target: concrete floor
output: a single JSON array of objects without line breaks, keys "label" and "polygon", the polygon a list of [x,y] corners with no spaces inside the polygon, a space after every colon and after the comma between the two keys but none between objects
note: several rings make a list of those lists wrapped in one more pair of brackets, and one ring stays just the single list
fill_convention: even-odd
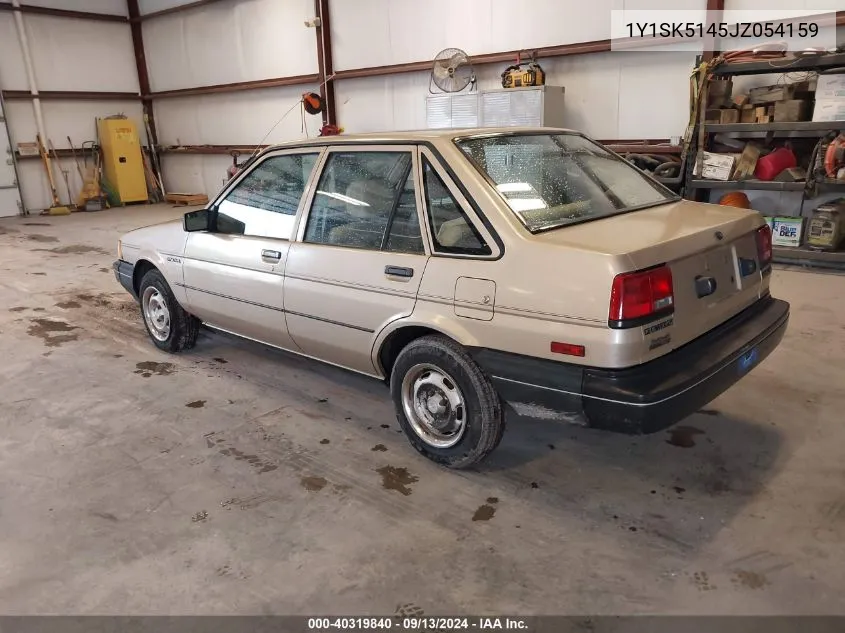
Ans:
[{"label": "concrete floor", "polygon": [[773,291],[793,304],[791,327],[780,349],[738,385],[671,433],[635,438],[514,418],[496,455],[478,472],[446,472],[418,456],[400,435],[386,389],[378,382],[207,331],[193,352],[169,357],[149,344],[134,303],[117,284],[110,269],[119,233],[177,216],[184,210],[162,205],[49,218],[35,216],[0,220],[0,613],[154,614],[393,613],[404,605],[430,614],[845,613],[845,459],[845,276],[776,270]]}]

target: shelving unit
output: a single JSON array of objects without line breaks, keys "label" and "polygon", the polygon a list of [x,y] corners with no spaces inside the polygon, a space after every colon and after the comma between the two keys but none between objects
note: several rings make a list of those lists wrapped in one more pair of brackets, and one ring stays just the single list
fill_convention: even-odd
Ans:
[{"label": "shelving unit", "polygon": [[[779,139],[800,138],[807,139],[820,138],[831,132],[845,131],[845,121],[824,122],[733,123],[729,124],[709,123],[695,124],[684,177],[684,196],[693,199],[704,199],[709,190],[755,190],[777,192],[804,192],[806,183],[753,180],[725,181],[701,179],[693,174],[695,162],[699,149],[706,150],[714,135],[719,134],[750,140],[757,139]],[[717,67],[712,74],[720,78],[743,75],[770,74],[830,70],[840,68],[845,69],[845,52],[827,55],[802,57],[788,62],[779,61],[751,62],[739,64],[727,64]],[[805,247],[776,247],[774,249],[774,261],[781,263],[845,269],[845,252],[826,252]],[[841,192],[845,196],[845,182],[817,182],[817,193],[822,194]],[[702,129],[704,133],[704,148],[698,148],[698,139]],[[802,194],[801,211],[805,200]]]}]

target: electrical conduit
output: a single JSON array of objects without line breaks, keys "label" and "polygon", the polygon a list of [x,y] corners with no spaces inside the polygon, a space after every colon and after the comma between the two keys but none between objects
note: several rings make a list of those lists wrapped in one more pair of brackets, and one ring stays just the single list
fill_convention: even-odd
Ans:
[{"label": "electrical conduit", "polygon": [[33,96],[33,107],[38,133],[41,138],[42,143],[47,143],[47,138],[37,86],[29,45],[22,14],[20,0],[12,0],[13,12],[18,35],[19,38],[31,95]]}]

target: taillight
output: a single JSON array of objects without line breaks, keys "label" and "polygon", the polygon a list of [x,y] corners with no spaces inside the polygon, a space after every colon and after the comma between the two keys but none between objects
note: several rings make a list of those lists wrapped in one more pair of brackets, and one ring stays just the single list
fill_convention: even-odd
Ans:
[{"label": "taillight", "polygon": [[663,265],[648,270],[617,275],[613,281],[610,303],[609,321],[610,327],[619,328],[635,326],[660,315],[672,313],[674,309],[674,302],[672,273],[668,266]]},{"label": "taillight", "polygon": [[756,234],[757,249],[760,268],[763,269],[771,263],[773,255],[772,246],[772,237],[770,225],[766,224],[757,229]]}]

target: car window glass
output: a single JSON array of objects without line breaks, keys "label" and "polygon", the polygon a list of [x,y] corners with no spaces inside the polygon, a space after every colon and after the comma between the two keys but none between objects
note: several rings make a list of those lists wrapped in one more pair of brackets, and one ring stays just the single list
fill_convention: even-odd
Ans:
[{"label": "car window glass", "polygon": [[218,206],[218,232],[237,233],[250,236],[275,238],[290,240],[295,221],[295,216],[309,177],[318,157],[317,153],[275,156],[268,158],[255,167],[225,198]]},{"label": "car window glass", "polygon": [[413,174],[409,171],[406,181],[399,198],[394,215],[390,223],[386,251],[424,254],[424,249],[419,220]]},{"label": "car window glass", "polygon": [[446,253],[491,255],[491,250],[436,171],[428,161],[424,159],[423,168],[423,176],[427,214],[435,250]]},{"label": "car window glass", "polygon": [[580,221],[606,217],[643,207],[669,203],[677,198],[672,193],[634,167],[591,140],[576,134],[501,135],[496,137],[471,138],[458,141],[458,145],[493,183],[508,205],[531,232],[560,227]]},{"label": "car window glass", "polygon": [[[335,152],[330,154],[319,180],[313,200],[304,238],[305,242],[374,250],[382,250],[390,218],[400,200],[401,194],[406,190],[412,157],[409,152]],[[403,241],[399,239],[401,232],[409,229],[401,220],[396,228],[397,236],[391,235],[395,248]],[[408,208],[414,203],[412,194],[409,203],[407,197],[403,213],[408,216]]]}]

